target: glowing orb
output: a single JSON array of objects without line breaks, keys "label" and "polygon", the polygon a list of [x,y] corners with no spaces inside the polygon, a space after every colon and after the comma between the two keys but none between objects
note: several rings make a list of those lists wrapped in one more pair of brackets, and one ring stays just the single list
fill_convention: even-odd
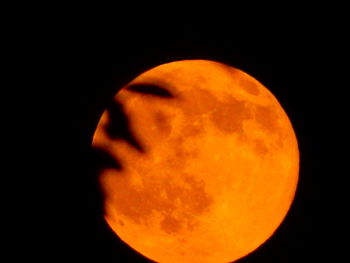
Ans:
[{"label": "glowing orb", "polygon": [[[184,60],[161,65],[139,75],[116,94],[113,106],[105,111],[94,134],[93,145],[107,152],[121,164],[120,168],[106,168],[101,170],[99,175],[101,186],[105,195],[105,218],[112,229],[125,243],[148,258],[158,262],[191,263],[228,262],[236,260],[253,251],[268,239],[282,222],[294,198],[298,179],[299,155],[296,137],[288,117],[275,97],[258,81],[240,70],[217,62],[204,60]],[[121,114],[118,124],[114,114]]]}]

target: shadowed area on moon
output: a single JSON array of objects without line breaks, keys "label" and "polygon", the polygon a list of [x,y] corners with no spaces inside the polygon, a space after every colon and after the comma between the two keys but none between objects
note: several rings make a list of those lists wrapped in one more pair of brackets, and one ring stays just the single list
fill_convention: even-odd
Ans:
[{"label": "shadowed area on moon", "polygon": [[[135,223],[147,225],[147,219],[155,212],[159,213],[163,218],[160,223],[160,227],[167,233],[171,234],[179,231],[185,226],[187,230],[191,230],[196,224],[196,216],[200,215],[209,207],[212,202],[212,198],[205,191],[204,186],[204,182],[184,173],[176,175],[176,180],[172,179],[172,173],[164,177],[142,180],[141,186],[136,186],[131,183],[128,177],[123,176],[122,170],[123,164],[118,161],[110,154],[108,150],[98,147],[94,147],[97,160],[100,164],[100,169],[105,175],[110,174],[103,180],[111,180],[104,183],[105,187],[118,185],[118,191],[112,196],[104,196],[112,203],[115,209]],[[129,121],[121,102],[114,100],[107,109],[108,117],[108,121],[104,129],[109,138],[113,140],[122,140],[128,143],[132,147],[142,153],[147,153],[140,140],[138,140],[130,127]],[[142,95],[150,95],[164,99],[174,98],[174,96],[167,90],[157,85],[143,84],[137,84],[128,86],[127,90]],[[167,160],[170,169],[179,169],[185,164],[185,158],[180,164],[178,160],[194,154],[183,149],[182,150],[183,138],[179,137],[176,142],[175,153],[174,157]],[[164,134],[169,134],[171,130],[171,115],[158,111],[153,114],[154,118],[154,122],[158,129]],[[195,135],[200,132],[200,127],[192,126],[194,127],[187,127],[185,134],[188,136]],[[148,172],[136,164],[135,164],[140,174]],[[181,212],[174,212],[178,206],[182,207]],[[112,169],[119,170],[119,174],[117,176]],[[124,221],[119,221],[119,225],[124,225]],[[182,185],[179,184],[179,180],[182,180]],[[114,192],[112,189],[108,192]]]},{"label": "shadowed area on moon", "polygon": [[105,127],[107,135],[112,139],[120,139],[124,140],[139,151],[142,152],[144,151],[144,147],[141,144],[135,137],[133,133],[130,129],[129,122],[127,116],[124,112],[122,104],[115,101],[111,103],[107,110],[108,114],[109,120],[107,127]]},{"label": "shadowed area on moon", "polygon": [[136,92],[140,93],[145,94],[156,96],[168,98],[172,98],[174,97],[169,90],[165,89],[158,85],[142,83],[143,84],[137,84],[129,85],[127,88],[127,90]]},{"label": "shadowed area on moon", "polygon": [[[125,141],[131,146],[141,152],[145,151],[144,147],[142,147],[141,142],[137,139],[131,129],[128,117],[124,110],[123,106],[120,102],[113,100],[109,105],[106,110],[108,114],[109,122],[105,125],[104,129],[107,135],[111,139],[117,139]],[[120,162],[114,158],[108,150],[93,145],[93,158],[97,165],[97,170],[99,171],[108,168],[112,168],[118,170],[122,169]],[[173,96],[169,91],[161,87],[156,85],[146,84],[128,85],[128,90],[140,93],[145,94],[162,97],[172,98]],[[156,116],[156,120],[162,128],[166,129],[166,116],[160,112]]]}]

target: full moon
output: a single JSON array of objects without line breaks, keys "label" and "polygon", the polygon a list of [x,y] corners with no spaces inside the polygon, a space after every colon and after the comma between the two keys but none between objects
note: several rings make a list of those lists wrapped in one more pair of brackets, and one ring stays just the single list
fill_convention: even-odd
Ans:
[{"label": "full moon", "polygon": [[285,217],[293,200],[297,186],[299,169],[299,153],[297,141],[291,122],[279,102],[270,91],[254,78],[241,70],[218,62],[206,60],[183,60],[160,65],[141,74],[126,85],[116,94],[111,105],[103,114],[97,126],[91,146],[102,151],[116,162],[116,166],[106,166],[99,171],[99,182],[104,195],[105,220],[118,237],[136,251],[151,260],[164,263],[215,263],[232,262],[252,252],[272,236]]}]

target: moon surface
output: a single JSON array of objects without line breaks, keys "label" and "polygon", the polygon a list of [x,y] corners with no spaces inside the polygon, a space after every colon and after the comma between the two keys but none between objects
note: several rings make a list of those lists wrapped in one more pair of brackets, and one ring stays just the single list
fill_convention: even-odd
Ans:
[{"label": "moon surface", "polygon": [[104,166],[99,173],[99,181],[104,194],[105,219],[113,231],[129,246],[151,260],[164,263],[209,263],[232,262],[252,252],[266,241],[274,232],[286,216],[294,197],[298,180],[299,164],[299,153],[296,137],[290,120],[273,94],[253,77],[238,69],[218,62],[203,60],[183,60],[160,65],[139,75],[116,94],[112,104],[103,114],[96,129],[93,140],[93,147],[103,152],[115,161],[115,165]]}]

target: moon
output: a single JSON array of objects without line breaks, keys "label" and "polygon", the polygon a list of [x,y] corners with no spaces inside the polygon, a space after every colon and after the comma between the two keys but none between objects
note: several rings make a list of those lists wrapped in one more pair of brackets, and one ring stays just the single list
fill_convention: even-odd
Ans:
[{"label": "moon", "polygon": [[97,126],[91,146],[103,152],[115,161],[115,165],[107,165],[99,170],[99,182],[104,195],[104,218],[117,236],[134,250],[151,260],[158,262],[172,263],[176,262],[205,263],[232,262],[252,252],[272,236],[285,217],[292,203],[297,186],[299,169],[299,153],[297,141],[291,122],[279,102],[270,91],[254,78],[241,70],[222,63],[206,60],[183,60],[160,65],[139,75],[116,94],[111,105],[103,114]]}]

